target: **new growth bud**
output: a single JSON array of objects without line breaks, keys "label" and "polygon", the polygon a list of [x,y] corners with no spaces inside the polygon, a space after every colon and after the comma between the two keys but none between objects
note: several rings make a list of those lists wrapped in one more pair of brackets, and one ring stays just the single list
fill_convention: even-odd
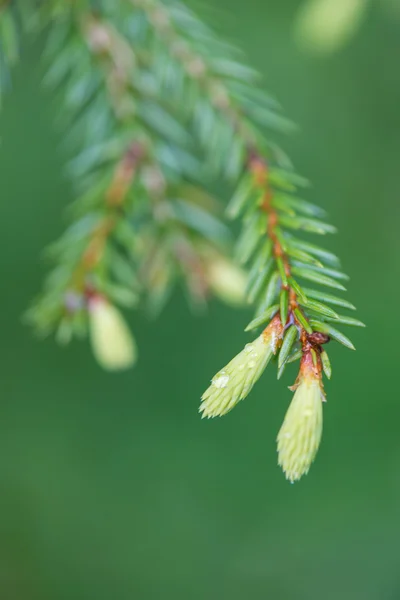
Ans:
[{"label": "new growth bud", "polygon": [[277,438],[278,446],[278,462],[285,474],[287,479],[293,483],[307,473],[317,453],[321,440],[323,424],[323,413],[322,404],[325,400],[321,378],[320,365],[314,366],[311,352],[307,352],[303,357],[297,382],[295,386],[296,390]]},{"label": "new growth bud", "polygon": [[328,53],[336,51],[347,43],[359,26],[366,13],[369,4],[367,0],[309,0],[302,5],[295,24],[295,34],[300,44],[308,50],[320,53]]},{"label": "new growth bud", "polygon": [[272,355],[276,353],[282,337],[283,328],[277,315],[260,336],[253,342],[247,345],[227,366],[216,374],[212,380],[211,384],[202,397],[202,402],[199,410],[203,413],[202,417],[212,417],[225,415],[241,400],[246,397],[265,369]]},{"label": "new growth bud", "polygon": [[100,296],[96,296],[89,300],[89,311],[90,333],[91,341],[93,352],[98,362],[104,369],[113,371],[127,369],[135,364],[137,356],[137,351],[134,339],[127,325],[120,312],[105,299]]},{"label": "new growth bud", "polygon": [[218,256],[209,261],[207,272],[207,279],[210,287],[214,294],[226,303],[235,306],[239,306],[245,304],[245,291],[247,283],[247,275],[244,270],[237,266],[232,262],[220,256]]}]

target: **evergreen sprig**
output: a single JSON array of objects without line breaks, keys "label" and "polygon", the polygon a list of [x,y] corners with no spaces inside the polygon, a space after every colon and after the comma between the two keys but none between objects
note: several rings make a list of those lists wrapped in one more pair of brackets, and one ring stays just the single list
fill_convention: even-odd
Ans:
[{"label": "evergreen sprig", "polygon": [[[175,281],[183,280],[195,307],[205,303],[211,291],[236,304],[246,295],[256,312],[246,331],[263,327],[261,334],[216,375],[202,398],[201,411],[207,418],[227,413],[249,393],[273,356],[277,355],[278,379],[289,365],[301,360],[294,397],[278,437],[279,462],[292,482],[306,473],[317,452],[322,431],[323,372],[330,379],[331,367],[325,345],[332,339],[353,350],[352,343],[336,326],[363,326],[361,322],[336,311],[355,308],[335,293],[343,290],[347,276],[341,271],[339,259],[324,248],[303,238],[303,233],[324,235],[336,232],[322,209],[303,199],[299,192],[308,182],[297,174],[283,151],[270,139],[273,132],[290,132],[294,125],[283,116],[276,101],[262,90],[258,73],[248,66],[238,50],[225,43],[179,0],[80,0],[70,4],[62,0],[37,1],[32,3],[12,2],[28,29],[46,32],[44,84],[60,97],[59,125],[64,133],[66,151],[73,157],[66,166],[77,195],[70,212],[72,224],[48,252],[56,266],[46,281],[43,293],[27,315],[41,333],[55,332],[60,343],[86,334],[89,325],[95,355],[105,368],[125,368],[134,362],[137,349],[116,306],[136,307],[143,298],[153,313],[157,313],[167,300]],[[248,268],[247,284],[241,271],[229,258],[230,237],[219,211],[219,204],[210,190],[213,182],[225,179],[235,188],[227,213],[230,218],[241,218],[243,228],[236,247],[236,260]],[[0,14],[0,29],[9,10],[9,5]],[[10,64],[17,54],[9,49],[5,54]]]},{"label": "evergreen sprig", "polygon": [[[330,380],[332,371],[325,345],[332,339],[351,349],[355,349],[351,341],[335,325],[365,326],[361,321],[336,312],[336,306],[355,309],[348,301],[330,293],[330,289],[344,291],[343,282],[349,277],[341,271],[339,258],[321,247],[302,238],[302,232],[324,235],[336,232],[334,228],[324,220],[326,216],[323,210],[298,196],[298,190],[307,185],[306,181],[293,172],[276,166],[272,161],[265,158],[257,147],[249,148],[245,171],[228,208],[231,217],[241,217],[243,224],[242,233],[237,245],[237,256],[242,263],[250,263],[247,291],[248,302],[256,305],[255,317],[246,328],[248,332],[270,323],[260,336],[214,377],[203,397],[200,411],[208,418],[225,414],[247,396],[267,365],[272,354],[277,355],[278,380],[289,364],[300,360],[299,374],[292,390],[296,392],[278,436],[279,463],[292,483],[308,471],[318,449],[322,432],[322,403],[325,399],[322,373]],[[248,348],[254,360],[249,362],[244,360]],[[262,359],[267,352],[268,360]]]},{"label": "evergreen sprig", "polygon": [[56,328],[59,341],[68,342],[73,335],[85,335],[94,298],[99,296],[116,305],[132,307],[144,296],[152,313],[157,313],[168,298],[174,282],[183,279],[194,306],[204,305],[211,291],[234,303],[240,302],[243,292],[237,288],[243,282],[243,274],[227,257],[230,241],[229,229],[221,222],[219,204],[203,184],[206,174],[190,132],[186,130],[175,104],[159,86],[147,37],[149,24],[142,9],[121,1],[116,12],[110,3],[97,4],[95,11],[89,2],[71,6],[60,2],[44,3],[26,18],[28,22],[49,23],[50,31],[45,53],[49,66],[44,79],[45,85],[61,94],[64,108],[59,125],[67,131],[66,146],[75,157],[66,165],[79,195],[72,209],[74,222],[63,237],[49,249],[57,265],[46,284],[45,291],[27,315],[41,333],[47,334]]}]

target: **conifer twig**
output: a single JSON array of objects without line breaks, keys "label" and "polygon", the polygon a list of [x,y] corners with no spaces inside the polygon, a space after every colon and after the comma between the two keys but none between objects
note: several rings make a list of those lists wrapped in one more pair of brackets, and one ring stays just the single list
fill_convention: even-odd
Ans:
[{"label": "conifer twig", "polygon": [[[278,103],[259,87],[259,74],[249,67],[234,48],[226,44],[180,0],[116,0],[112,3],[67,3],[63,0],[32,3],[0,3],[0,60],[5,74],[19,56],[19,33],[15,10],[30,31],[49,31],[44,60],[47,69],[44,84],[63,99],[59,119],[67,152],[73,157],[66,166],[77,197],[71,210],[72,224],[48,252],[55,265],[46,282],[42,293],[27,315],[40,334],[55,333],[61,344],[89,332],[95,356],[104,368],[114,370],[130,367],[137,357],[136,344],[117,307],[134,308],[143,301],[154,315],[164,306],[175,283],[182,280],[193,305],[202,307],[212,293],[236,306],[246,298],[256,311],[245,331],[263,328],[256,338],[216,374],[202,398],[200,410],[205,418],[225,415],[249,393],[275,355],[279,377],[299,360],[294,396],[278,436],[278,462],[292,483],[307,472],[319,448],[322,432],[323,373],[329,380],[333,372],[325,346],[332,340],[354,350],[352,342],[336,326],[364,326],[359,320],[337,313],[337,307],[353,310],[354,306],[331,290],[345,291],[343,284],[347,279],[335,254],[303,238],[303,234],[325,235],[337,231],[326,220],[325,211],[298,195],[308,182],[296,173],[287,157],[271,138],[274,132],[290,132],[294,125],[282,115]],[[241,218],[242,230],[236,246],[236,260],[247,267],[248,274],[230,260],[230,233],[220,218],[219,204],[209,188],[227,178],[235,190],[227,211],[229,218]],[[0,95],[7,88],[7,78],[0,78]]]}]

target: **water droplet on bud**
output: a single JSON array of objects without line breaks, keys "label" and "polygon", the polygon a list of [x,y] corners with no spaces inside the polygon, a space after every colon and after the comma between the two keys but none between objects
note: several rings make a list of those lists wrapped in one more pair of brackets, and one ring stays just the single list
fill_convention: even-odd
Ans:
[{"label": "water droplet on bud", "polygon": [[223,371],[222,371],[214,377],[212,381],[212,385],[217,388],[222,389],[222,388],[226,388],[228,384],[230,376]]}]

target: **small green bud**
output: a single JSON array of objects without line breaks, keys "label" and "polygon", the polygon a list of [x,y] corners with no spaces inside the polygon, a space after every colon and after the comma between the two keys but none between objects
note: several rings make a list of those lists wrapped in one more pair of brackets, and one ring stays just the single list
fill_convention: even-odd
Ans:
[{"label": "small green bud", "polygon": [[325,399],[322,386],[320,373],[311,365],[302,363],[297,388],[277,438],[278,446],[278,462],[285,473],[287,479],[293,483],[307,473],[317,453],[321,441],[323,425],[323,414],[322,403]]},{"label": "small green bud", "polygon": [[245,291],[247,283],[247,275],[245,271],[232,262],[221,256],[218,256],[209,262],[206,274],[209,285],[214,294],[220,298],[224,302],[229,305],[236,306],[240,306],[245,304]]},{"label": "small green bud", "polygon": [[202,397],[202,401],[199,411],[203,413],[201,416],[210,418],[227,414],[238,402],[246,397],[265,369],[270,359],[276,352],[281,339],[283,329],[279,317],[276,316],[262,334],[251,343],[246,345],[244,349],[221,370],[213,378],[211,384]]},{"label": "small green bud", "polygon": [[345,45],[357,29],[366,13],[368,6],[367,0],[307,0],[301,7],[296,23],[295,35],[302,46],[309,50],[321,53],[328,53],[333,52]]},{"label": "small green bud", "polygon": [[89,301],[89,308],[90,337],[94,355],[98,362],[104,369],[113,371],[127,369],[135,364],[137,356],[137,351],[135,342],[130,330],[127,325],[120,312],[104,298],[97,296]]}]

